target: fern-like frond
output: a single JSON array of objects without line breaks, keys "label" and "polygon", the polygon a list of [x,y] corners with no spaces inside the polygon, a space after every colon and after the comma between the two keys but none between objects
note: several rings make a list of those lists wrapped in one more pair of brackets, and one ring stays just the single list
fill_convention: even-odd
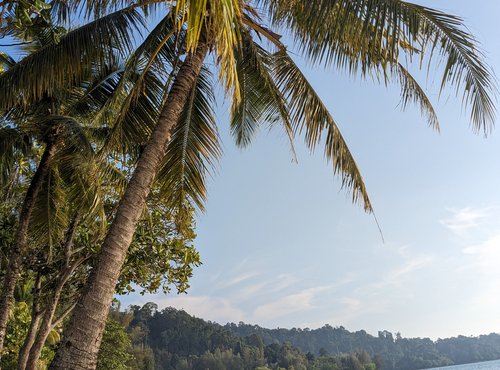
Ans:
[{"label": "fern-like frond", "polygon": [[413,103],[419,105],[421,113],[427,120],[429,126],[437,131],[440,130],[438,117],[431,102],[424,91],[415,79],[403,65],[399,64],[393,68],[395,77],[401,88],[401,105],[404,110],[407,107],[408,103]]},{"label": "fern-like frond", "polygon": [[48,45],[36,52],[24,58],[0,76],[0,111],[6,111],[15,106],[22,106],[27,107],[46,95],[50,96],[60,90],[77,84],[88,76],[91,67],[96,64],[103,65],[107,60],[111,60],[117,50],[126,55],[132,48],[132,35],[142,22],[142,18],[138,12],[129,7],[91,22],[66,34],[59,42]]},{"label": "fern-like frond", "polygon": [[60,176],[58,171],[51,166],[44,181],[43,185],[35,201],[30,221],[29,235],[34,245],[42,246],[47,245],[51,248],[54,244],[63,238],[64,232],[69,221],[68,207],[66,200],[66,189],[63,185],[63,181]]},{"label": "fern-like frond", "polygon": [[212,90],[212,84],[208,70],[204,68],[198,77],[196,84],[191,91],[190,97],[184,108],[182,116],[173,133],[172,138],[167,148],[165,158],[157,177],[157,182],[160,186],[167,205],[177,210],[193,207],[203,210],[206,196],[206,178],[207,172],[214,168],[221,154],[220,144],[213,111],[215,100]]},{"label": "fern-like frond", "polygon": [[159,108],[162,103],[165,92],[165,82],[166,77],[173,67],[173,61],[182,47],[178,46],[179,38],[183,37],[184,31],[175,32],[175,25],[171,13],[163,18],[140,45],[136,49],[127,61],[116,87],[106,103],[97,115],[95,120],[101,122],[100,126],[104,125],[110,127],[110,133],[104,151],[120,148],[126,151],[136,144],[143,144],[149,136],[156,123]]},{"label": "fern-like frond", "polygon": [[4,52],[0,52],[0,74],[1,74],[9,69],[15,65],[15,60],[6,53]]},{"label": "fern-like frond", "polygon": [[4,127],[0,127],[0,190],[2,190],[6,185],[10,183],[16,170],[18,162],[22,157],[26,157],[31,151],[31,138],[27,135],[17,128],[8,126]]},{"label": "fern-like frond", "polygon": [[462,20],[458,17],[426,7],[399,0],[317,0],[306,2],[295,0],[263,0],[259,2],[266,5],[275,24],[282,25],[291,30],[304,55],[314,62],[322,62],[342,68],[347,68],[354,73],[360,69],[363,74],[381,70],[386,71],[388,66],[397,67],[402,52],[411,58],[416,55],[422,60],[431,63],[437,58],[445,61],[441,89],[449,84],[463,93],[463,103],[470,107],[472,124],[475,130],[483,129],[487,133],[495,119],[493,97],[497,91],[491,72],[482,59],[482,55],[475,40],[465,29]]},{"label": "fern-like frond", "polygon": [[289,138],[293,152],[293,129],[286,102],[281,91],[277,87],[271,75],[273,66],[273,59],[271,54],[254,42],[250,34],[242,31],[243,44],[240,51],[237,55],[237,69],[240,82],[241,100],[232,102],[231,115],[231,131],[236,140],[237,145],[244,147],[250,144],[252,139],[261,124],[266,124],[273,126],[278,122],[282,125]]},{"label": "fern-like frond", "polygon": [[[139,146],[144,144],[147,140],[156,124],[161,106],[164,90],[164,84],[153,72],[148,72],[141,77],[143,86],[139,95],[134,88],[133,82],[129,82],[130,89],[124,91],[124,95],[121,101],[115,101],[115,108],[110,112],[115,112],[116,117],[103,116],[102,124],[110,128],[108,137],[102,151],[105,152],[115,150],[131,155],[138,154]],[[136,79],[133,75],[132,79]]]},{"label": "fern-like frond", "polygon": [[342,185],[352,192],[352,201],[361,203],[367,212],[371,212],[372,208],[363,179],[356,163],[332,116],[303,74],[286,52],[283,50],[276,53],[274,57],[275,68],[274,73],[277,85],[283,93],[287,102],[297,132],[304,134],[306,143],[312,151],[324,139],[324,154],[332,162],[334,173],[339,175],[342,180]]}]

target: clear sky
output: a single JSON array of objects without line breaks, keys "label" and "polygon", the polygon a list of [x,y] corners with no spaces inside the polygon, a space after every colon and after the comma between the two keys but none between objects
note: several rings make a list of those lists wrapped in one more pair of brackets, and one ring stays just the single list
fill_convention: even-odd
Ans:
[{"label": "clear sky", "polygon": [[[421,80],[436,105],[441,124],[441,134],[429,129],[417,109],[399,110],[399,89],[353,79],[343,73],[306,68],[307,75],[335,117],[362,171],[385,237],[383,243],[373,218],[351,203],[320,152],[312,155],[297,141],[298,163],[293,163],[285,135],[279,131],[261,131],[253,146],[243,151],[236,149],[228,133],[225,107],[221,107],[220,124],[225,152],[218,173],[210,182],[207,213],[197,218],[197,243],[204,265],[196,269],[188,295],[122,296],[123,304],[156,301],[160,307],[175,306],[199,317],[223,323],[243,321],[267,327],[320,327],[327,323],[333,326],[343,325],[350,330],[364,329],[374,334],[379,330],[400,331],[403,336],[438,337],[500,332],[500,153],[498,129],[487,138],[472,133],[467,113],[460,108],[460,98],[445,95],[438,101],[438,82]],[[463,16],[470,30],[480,41],[494,70],[500,71],[500,52],[498,18],[500,2],[493,0],[441,0],[417,2]]]},{"label": "clear sky", "polygon": [[[436,105],[441,124],[441,134],[429,129],[417,109],[399,110],[399,89],[353,79],[342,72],[308,68],[304,63],[308,77],[334,115],[363,173],[385,240],[384,244],[373,218],[351,204],[320,150],[313,155],[297,140],[298,163],[293,163],[286,137],[281,131],[262,131],[249,149],[242,151],[236,148],[227,131],[227,107],[221,104],[219,120],[224,147],[224,155],[217,174],[210,182],[207,212],[197,218],[197,245],[204,264],[196,269],[188,295],[129,296],[120,298],[124,304],[139,304],[154,300],[160,307],[175,306],[199,317],[223,323],[243,321],[267,327],[320,327],[327,323],[333,326],[343,325],[350,330],[364,329],[374,334],[379,330],[400,331],[403,336],[438,337],[500,332],[500,139],[497,130],[487,138],[471,133],[468,116],[459,106],[460,98],[444,95],[438,103],[438,82],[421,80]],[[500,52],[498,18],[500,3],[496,0],[438,0],[417,2],[463,16],[470,31],[480,40],[493,70],[500,71]]]}]

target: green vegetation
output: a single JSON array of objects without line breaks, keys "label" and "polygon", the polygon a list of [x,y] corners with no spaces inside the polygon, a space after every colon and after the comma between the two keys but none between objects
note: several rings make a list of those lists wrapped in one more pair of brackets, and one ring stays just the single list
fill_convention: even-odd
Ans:
[{"label": "green vegetation", "polygon": [[[193,211],[202,210],[207,193],[206,177],[222,155],[214,111],[216,85],[220,82],[231,101],[229,125],[238,146],[250,145],[259,127],[280,125],[292,143],[300,135],[313,151],[319,144],[354,201],[371,213],[372,208],[362,176],[334,119],[293,59],[285,40],[275,32],[282,29],[292,38],[299,53],[315,65],[335,67],[366,78],[375,76],[382,83],[393,81],[401,87],[402,106],[416,102],[431,127],[438,128],[437,116],[426,94],[402,63],[416,58],[433,66],[442,64],[442,89],[451,86],[470,110],[473,129],[488,132],[494,119],[492,76],[477,50],[476,43],[458,17],[399,0],[307,1],[272,0],[82,1],[9,0],[1,2],[0,37],[20,47],[16,58],[0,52],[0,238],[2,286],[0,292],[0,353],[4,368],[17,361],[19,369],[45,367],[56,349],[51,369],[88,368],[119,365],[111,357],[129,354],[126,337],[108,328],[104,339],[121,345],[102,347],[109,358],[97,359],[100,345],[114,293],[132,292],[135,286],[149,292],[187,289],[192,269],[201,262],[192,242],[194,235]],[[152,352],[157,366],[213,367],[222,362],[233,368],[242,360],[248,367],[299,368],[306,366],[364,368],[374,367],[363,353],[330,359],[306,357],[288,344],[262,348],[241,340],[195,353],[170,352],[171,339],[162,336],[166,349],[136,352],[134,361],[152,366]],[[182,352],[205,344],[192,342],[188,327],[181,327]],[[132,321],[126,328],[147,342],[150,334]],[[16,289],[27,286],[28,300],[16,296]],[[133,351],[137,351],[137,342],[132,338]]]},{"label": "green vegetation", "polygon": [[351,332],[342,327],[334,328],[328,325],[318,329],[267,329],[242,323],[221,325],[193,317],[183,311],[169,308],[159,311],[154,303],[148,303],[142,307],[134,306],[121,313],[118,306],[112,310],[110,317],[123,325],[118,331],[125,329],[133,346],[128,353],[133,354],[137,360],[127,362],[133,369],[142,370],[165,369],[172,370],[239,369],[258,370],[271,369],[344,370],[357,369],[412,370],[449,365],[500,359],[500,335],[493,334],[476,337],[462,337],[440,339],[434,342],[427,338],[403,338],[399,333],[394,336],[389,332],[383,330],[375,337],[363,331]]},{"label": "green vegetation", "polygon": [[[289,343],[266,345],[258,335],[254,334],[244,337],[238,337],[222,326],[195,318],[182,311],[168,308],[158,312],[155,303],[148,303],[142,307],[133,306],[124,312],[119,312],[119,306],[115,307],[111,312],[100,353],[98,364],[104,364],[104,358],[110,364],[97,367],[101,370],[121,369],[125,367],[114,367],[114,363],[126,364],[126,368],[136,370],[207,370],[231,370],[235,369],[248,370],[370,370],[381,369],[381,363],[371,359],[367,351],[359,350],[333,356],[325,354],[319,355],[307,354]],[[111,337],[108,328],[115,327],[115,334]],[[125,329],[129,337],[124,337]],[[128,347],[128,351],[123,352]]]},{"label": "green vegetation", "polygon": [[334,328],[330,324],[318,329],[267,329],[254,325],[240,324],[228,324],[223,327],[239,337],[246,337],[250,335],[258,335],[266,344],[273,343],[290,343],[305,352],[337,354],[362,349],[375,358],[378,356],[382,359],[384,364],[383,369],[394,370],[410,370],[500,359],[500,335],[496,334],[482,335],[478,337],[469,337],[461,336],[454,338],[440,339],[433,341],[428,338],[403,338],[398,332],[394,335],[387,331],[380,331],[377,336],[373,336],[364,331],[350,332],[341,326]]}]

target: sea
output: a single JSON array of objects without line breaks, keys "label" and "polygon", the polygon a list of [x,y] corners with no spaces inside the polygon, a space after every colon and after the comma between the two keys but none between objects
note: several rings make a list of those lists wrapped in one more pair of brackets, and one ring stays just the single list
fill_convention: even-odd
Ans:
[{"label": "sea", "polygon": [[432,368],[432,370],[500,370],[500,360],[493,360],[495,361],[491,361],[475,363],[466,364],[451,366],[435,368]]}]

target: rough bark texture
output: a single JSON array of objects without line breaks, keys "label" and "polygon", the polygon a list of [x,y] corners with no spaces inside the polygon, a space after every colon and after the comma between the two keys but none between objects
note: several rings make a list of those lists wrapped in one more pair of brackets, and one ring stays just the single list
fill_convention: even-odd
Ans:
[{"label": "rough bark texture", "polygon": [[139,160],[136,168],[118,208],[115,218],[103,243],[97,265],[92,272],[85,290],[76,306],[50,369],[55,370],[83,370],[96,369],[97,357],[107,317],[117,281],[128,249],[160,163],[164,156],[166,147],[170,140],[172,132],[179,119],[190,92],[201,69],[203,61],[209,49],[205,43],[201,43],[194,53],[187,56],[176,77],[161,113],[158,123]]},{"label": "rough bark texture", "polygon": [[40,308],[40,297],[41,279],[41,275],[42,274],[38,273],[33,291],[33,299],[31,320],[29,329],[26,337],[22,347],[19,353],[18,360],[18,370],[24,370],[29,356],[29,352],[35,340],[40,322],[42,317],[42,312]]},{"label": "rough bark texture", "polygon": [[8,257],[8,267],[4,279],[0,299],[0,358],[3,349],[6,332],[9,313],[12,307],[14,290],[19,276],[22,260],[27,248],[27,240],[28,228],[35,201],[42,187],[43,181],[47,174],[49,169],[49,163],[56,151],[56,144],[50,141],[46,146],[38,167],[32,179],[24,199],[19,218],[19,222],[13,247]]}]

